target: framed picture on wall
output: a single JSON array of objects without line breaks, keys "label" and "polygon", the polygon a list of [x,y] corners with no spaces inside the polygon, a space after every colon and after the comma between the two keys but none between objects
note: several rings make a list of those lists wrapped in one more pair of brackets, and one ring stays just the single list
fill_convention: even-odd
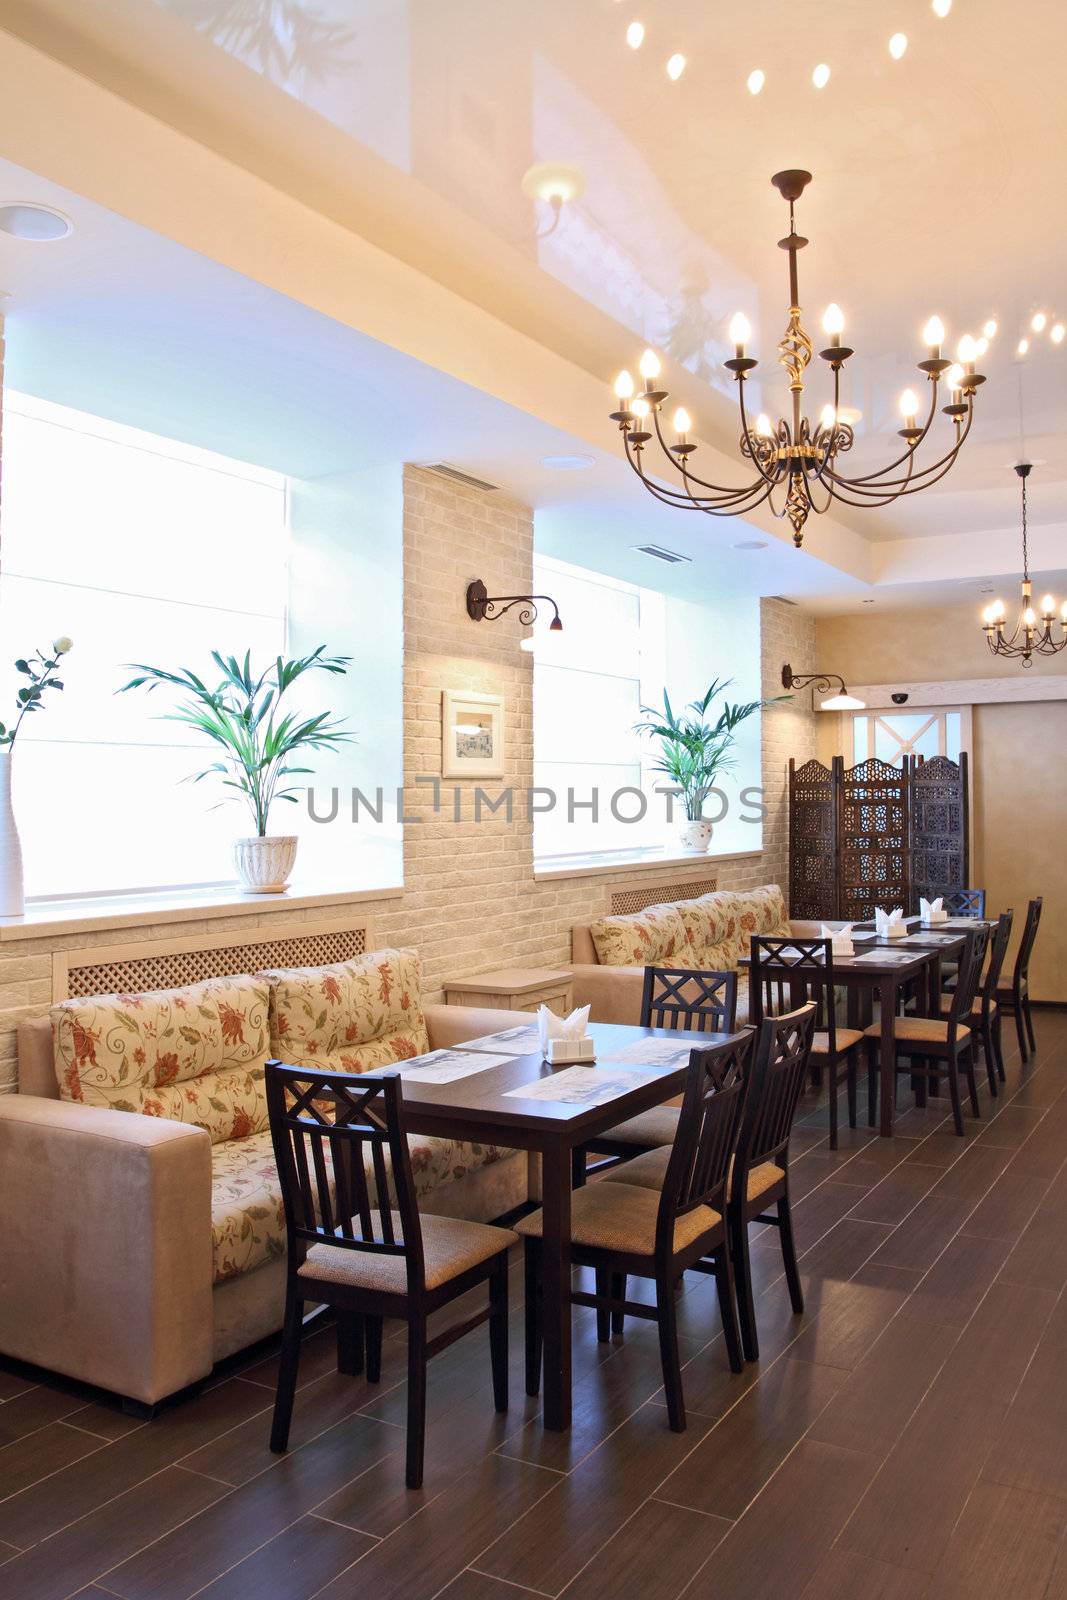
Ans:
[{"label": "framed picture on wall", "polygon": [[472,778],[503,777],[505,773],[504,728],[504,697],[495,695],[468,694],[444,690],[442,697],[443,741],[442,775],[447,778]]}]

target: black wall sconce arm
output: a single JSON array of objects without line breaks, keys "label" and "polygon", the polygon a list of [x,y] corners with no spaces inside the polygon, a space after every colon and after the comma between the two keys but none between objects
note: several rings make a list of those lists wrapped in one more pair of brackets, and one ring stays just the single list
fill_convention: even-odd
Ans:
[{"label": "black wall sconce arm", "polygon": [[466,606],[469,617],[474,621],[489,620],[498,620],[516,607],[518,620],[522,626],[532,626],[538,615],[538,602],[552,607],[555,616],[549,625],[550,631],[563,631],[557,603],[548,595],[489,596],[485,584],[480,580],[474,580],[468,585],[466,593]]}]

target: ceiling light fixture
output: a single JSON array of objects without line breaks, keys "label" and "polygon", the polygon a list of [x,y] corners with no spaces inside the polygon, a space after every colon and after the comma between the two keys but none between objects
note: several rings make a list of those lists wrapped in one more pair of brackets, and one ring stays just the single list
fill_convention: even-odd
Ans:
[{"label": "ceiling light fixture", "polygon": [[943,19],[949,15],[952,5],[952,0],[932,0],[932,8],[935,14],[938,18]]},{"label": "ceiling light fixture", "polygon": [[[798,548],[809,513],[826,513],[834,502],[855,507],[879,507],[934,484],[949,471],[972,426],[975,391],[986,379],[975,371],[977,345],[968,335],[961,341],[959,382],[944,410],[954,430],[945,453],[919,470],[915,466],[917,452],[930,433],[937,409],[942,375],[954,364],[941,355],[945,330],[939,318],[930,318],[923,332],[928,356],[917,364],[930,386],[929,409],[922,424],[916,421],[920,403],[909,389],[902,398],[904,451],[881,470],[848,477],[839,470],[839,458],[853,447],[853,428],[840,417],[840,372],[853,351],[840,343],[845,318],[836,304],[829,307],[823,324],[830,344],[819,353],[833,374],[832,407],[814,424],[804,413],[804,376],[815,349],[802,323],[796,255],[809,242],[795,232],[794,204],[810,181],[809,172],[792,170],[776,174],[771,180],[790,206],[790,233],[778,243],[789,255],[789,319],[776,353],[790,379],[791,415],[774,423],[762,414],[752,427],[744,398],[746,378],[759,363],[745,352],[751,332],[747,319],[739,312],[729,326],[734,355],[723,363],[737,382],[741,430],[739,449],[757,475],[746,484],[727,488],[694,475],[689,462],[698,445],[691,441],[692,421],[682,407],[673,420],[674,443],[668,443],[659,420],[669,393],[658,386],[659,362],[653,351],[643,360],[644,390],[640,414],[633,401],[634,383],[629,371],[620,373],[615,383],[616,407],[610,415],[621,431],[627,460],[650,492],[663,503],[716,515],[743,516],[765,502],[774,516],[789,519]],[[644,447],[653,437],[681,479],[681,488],[670,487],[645,474]]]},{"label": "ceiling light fixture", "polygon": [[1063,342],[1066,330],[1063,322],[1057,322],[1052,327],[1050,331],[1050,339],[1057,345]]},{"label": "ceiling light fixture", "polygon": [[750,94],[754,96],[758,95],[762,90],[766,81],[765,74],[762,69],[754,69],[749,75],[747,79],[747,87]]},{"label": "ceiling light fixture", "polygon": [[680,53],[674,53],[668,60],[666,66],[667,75],[673,81],[677,81],[685,71],[686,65],[686,57]]},{"label": "ceiling light fixture", "polygon": [[521,190],[528,198],[546,203],[551,209],[551,219],[547,227],[538,230],[536,238],[548,237],[559,226],[563,205],[581,196],[586,186],[585,176],[577,167],[565,163],[543,162],[530,167],[524,174],[521,183]]},{"label": "ceiling light fixture", "polygon": [[907,35],[902,32],[897,32],[890,38],[888,46],[891,57],[895,60],[900,60],[906,52],[908,45]]},{"label": "ceiling light fixture", "polygon": [[69,217],[52,207],[36,202],[17,202],[0,205],[0,231],[18,239],[29,242],[54,242],[69,236],[73,230],[73,222]]},{"label": "ceiling light fixture", "polygon": [[991,318],[983,325],[983,336],[991,340],[996,334],[998,330],[998,325],[996,319]]},{"label": "ceiling light fixture", "polygon": [[635,20],[628,25],[626,32],[626,41],[631,49],[636,50],[640,48],[644,41],[646,31],[643,23]]},{"label": "ceiling light fixture", "polygon": [[1029,340],[1024,337],[1019,340],[1017,347],[1017,355],[1021,357],[1026,355],[1029,349]]},{"label": "ceiling light fixture", "polygon": [[838,690],[821,703],[820,709],[825,711],[840,710],[861,710],[866,708],[866,703],[849,694],[846,686],[840,675],[829,673],[798,674],[786,663],[782,670],[781,679],[783,687],[788,690],[813,687],[817,693],[829,694],[836,684]]},{"label": "ceiling light fixture", "polygon": [[824,63],[820,63],[814,69],[812,75],[812,81],[815,88],[820,90],[828,84],[831,76],[831,70],[828,64]]},{"label": "ceiling light fixture", "polygon": [[1047,324],[1047,316],[1044,312],[1040,311],[1033,315],[1030,326],[1032,330],[1037,333],[1043,332]]},{"label": "ceiling light fixture", "polygon": [[1057,639],[1053,634],[1057,605],[1052,595],[1045,595],[1040,602],[1040,616],[1033,608],[1028,545],[1027,482],[1033,463],[1019,463],[1014,469],[1022,483],[1022,535],[1023,575],[1021,583],[1022,614],[1011,635],[1006,635],[1006,606],[999,599],[984,609],[982,623],[988,646],[993,654],[1019,658],[1024,669],[1031,667],[1034,654],[1048,655],[1060,653],[1067,645],[1067,600],[1060,609],[1060,635]]}]

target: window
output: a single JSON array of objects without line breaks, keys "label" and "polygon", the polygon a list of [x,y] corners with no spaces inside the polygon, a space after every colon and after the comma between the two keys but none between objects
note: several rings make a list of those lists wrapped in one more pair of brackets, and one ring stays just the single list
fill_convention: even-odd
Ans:
[{"label": "window", "polygon": [[[534,851],[537,861],[619,851],[631,856],[645,851],[678,850],[677,830],[684,813],[676,802],[671,818],[666,794],[670,781],[652,769],[656,748],[633,730],[643,704],[660,705],[665,683],[676,710],[703,693],[715,676],[731,678],[730,701],[752,701],[760,696],[758,602],[740,600],[721,608],[678,599],[544,556],[535,561],[534,590],[554,596],[565,624],[561,634],[536,634],[534,694],[534,784],[547,793],[538,797],[534,821]],[[761,849],[759,805],[741,806],[740,790],[761,784],[759,715],[742,725],[735,750],[736,764],[721,782],[727,804],[710,796],[705,813],[716,822],[713,850],[724,853]]]},{"label": "window", "polygon": [[4,400],[3,564],[0,597],[4,713],[15,698],[10,660],[67,633],[75,648],[64,664],[65,691],[50,698],[45,711],[24,723],[15,748],[14,784],[28,895],[58,896],[233,880],[230,840],[251,829],[235,804],[213,808],[208,783],[193,792],[182,781],[205,764],[203,744],[194,733],[158,718],[168,707],[161,692],[115,694],[130,675],[126,663],[202,666],[214,647],[267,659],[285,649],[287,578],[286,481],[282,476],[186,445],[9,391]]},{"label": "window", "polygon": [[892,765],[900,765],[905,755],[914,755],[928,759],[940,755],[958,761],[962,749],[970,744],[969,710],[935,708],[892,712],[867,712],[853,718],[853,759],[856,764],[872,757]]}]

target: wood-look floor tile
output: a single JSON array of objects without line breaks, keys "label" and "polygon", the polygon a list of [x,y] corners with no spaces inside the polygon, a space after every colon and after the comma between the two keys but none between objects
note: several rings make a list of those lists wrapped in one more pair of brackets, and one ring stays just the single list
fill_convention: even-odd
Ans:
[{"label": "wood-look floor tile", "polygon": [[[0,1498],[13,1497],[33,1485],[47,1481],[69,1466],[105,1448],[105,1440],[57,1422],[26,1435],[0,1449]],[[7,1542],[17,1543],[18,1524],[7,1518]]]},{"label": "wood-look floor tile", "polygon": [[835,1548],[803,1591],[800,1600],[927,1600],[927,1576]]},{"label": "wood-look floor tile", "polygon": [[1028,1288],[1050,1289],[1060,1293],[1067,1284],[1067,1169],[1053,1183],[1040,1205],[1036,1214],[1026,1227],[1006,1259],[1002,1274],[1004,1281]]},{"label": "wood-look floor tile", "polygon": [[1067,1307],[1067,1298],[1061,1298],[1048,1322],[1031,1363],[1023,1377],[995,1439],[982,1479],[1037,1495],[1054,1494],[1067,1503]]},{"label": "wood-look floor tile", "polygon": [[197,1600],[282,1600],[309,1600],[325,1585],[346,1571],[351,1581],[351,1595],[359,1592],[358,1574],[350,1570],[378,1541],[351,1529],[307,1515],[279,1533],[198,1593]]},{"label": "wood-look floor tile", "polygon": [[117,1440],[148,1425],[143,1419],[124,1413],[118,1403],[92,1402],[77,1405],[66,1413],[63,1420],[70,1426],[76,1427],[109,1441]]},{"label": "wood-look floor tile", "polygon": [[943,1175],[942,1169],[916,1161],[899,1163],[859,1199],[849,1212],[850,1216],[859,1220],[897,1225],[910,1213],[919,1202],[938,1182]]},{"label": "wood-look floor tile", "polygon": [[441,1591],[435,1600],[522,1600],[523,1596],[535,1596],[537,1592],[506,1583],[467,1568]]},{"label": "wood-look floor tile", "polygon": [[675,1600],[733,1526],[729,1521],[652,1499],[644,1504],[608,1545],[565,1590],[565,1600],[603,1600],[607,1597],[639,1596],[641,1600]]},{"label": "wood-look floor tile", "polygon": [[41,1385],[25,1391],[0,1406],[0,1450],[26,1435],[68,1416],[73,1407],[77,1402],[61,1389]]},{"label": "wood-look floor tile", "polygon": [[905,1286],[852,1280],[826,1284],[824,1301],[815,1320],[805,1319],[806,1325],[789,1352],[790,1359],[851,1370],[861,1361],[908,1298],[909,1290]]},{"label": "wood-look floor tile", "polygon": [[21,1363],[11,1362],[0,1356],[0,1404],[3,1404],[35,1387],[40,1382],[40,1378],[27,1376]]},{"label": "wood-look floor tile", "polygon": [[914,1304],[930,1317],[963,1328],[994,1281],[1008,1253],[1005,1242],[961,1232],[950,1241],[928,1271],[922,1276],[914,1291]]},{"label": "wood-look floor tile", "polygon": [[1003,1488],[995,1483],[979,1483],[970,1495],[926,1590],[926,1600],[1000,1600],[1007,1595],[1013,1600],[1043,1600],[1067,1529],[1067,1506],[1060,1497]]},{"label": "wood-look floor tile", "polygon": [[1026,1143],[1034,1133],[1046,1113],[1042,1108],[1031,1107],[1005,1102],[1000,1104],[978,1137],[980,1145],[992,1145],[1015,1149]]},{"label": "wood-look floor tile", "polygon": [[768,1600],[770,1596],[800,1593],[828,1557],[834,1537],[863,1493],[875,1467],[867,1455],[804,1439],[712,1554],[685,1593],[686,1600]]}]

